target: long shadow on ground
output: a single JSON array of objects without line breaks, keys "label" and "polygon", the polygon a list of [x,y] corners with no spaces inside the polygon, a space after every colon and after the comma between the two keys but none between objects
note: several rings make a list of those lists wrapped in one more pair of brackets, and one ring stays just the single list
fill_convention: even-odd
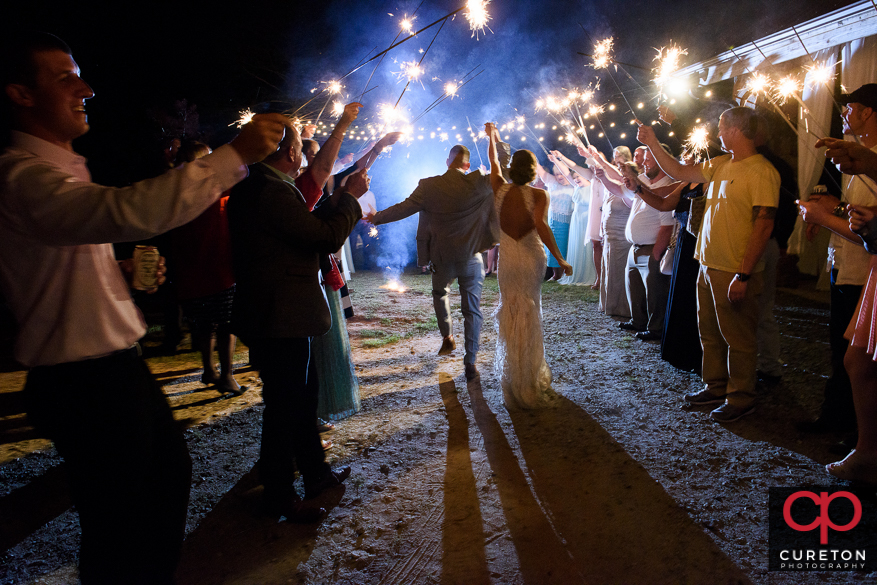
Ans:
[{"label": "long shadow on ground", "polygon": [[[480,383],[468,384],[476,423],[483,436],[486,453],[496,480],[512,539],[518,552],[525,583],[639,583],[662,584],[691,583],[732,584],[749,583],[748,576],[725,555],[709,537],[618,443],[578,405],[562,396],[556,409],[510,412],[513,428],[527,467],[523,470],[499,422],[484,400]],[[525,480],[525,470],[532,482],[532,490]]]}]

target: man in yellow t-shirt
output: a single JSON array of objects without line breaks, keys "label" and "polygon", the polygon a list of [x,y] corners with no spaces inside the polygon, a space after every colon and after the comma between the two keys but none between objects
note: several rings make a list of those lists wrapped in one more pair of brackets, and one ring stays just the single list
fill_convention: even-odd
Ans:
[{"label": "man in yellow t-shirt", "polygon": [[731,422],[754,412],[757,356],[758,296],[762,289],[763,253],[772,230],[779,199],[780,176],[772,165],[756,151],[754,139],[758,129],[758,116],[752,109],[739,107],[726,110],[720,117],[718,134],[724,150],[730,154],[696,166],[685,166],[661,150],[653,130],[647,126],[640,126],[638,139],[651,149],[663,171],[675,179],[687,182],[707,183],[707,203],[694,255],[701,263],[698,285],[698,324],[703,352],[702,376],[706,386],[704,390],[686,396],[685,401],[693,405],[722,404],[711,413],[714,421]]}]

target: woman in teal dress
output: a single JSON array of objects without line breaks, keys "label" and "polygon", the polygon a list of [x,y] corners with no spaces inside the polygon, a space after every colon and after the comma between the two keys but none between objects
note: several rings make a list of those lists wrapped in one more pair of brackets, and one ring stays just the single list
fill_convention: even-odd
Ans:
[{"label": "woman in teal dress", "polygon": [[351,357],[351,348],[339,291],[335,291],[331,286],[324,286],[332,318],[332,325],[329,331],[322,336],[313,338],[311,346],[320,386],[317,415],[324,420],[341,420],[359,411],[361,407],[359,387]]}]

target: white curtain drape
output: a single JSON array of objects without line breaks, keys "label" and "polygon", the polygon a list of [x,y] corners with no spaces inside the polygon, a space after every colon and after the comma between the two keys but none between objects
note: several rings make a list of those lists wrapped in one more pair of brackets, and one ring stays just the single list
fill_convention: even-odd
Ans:
[{"label": "white curtain drape", "polygon": [[[808,110],[798,122],[804,126],[799,133],[798,177],[801,199],[806,200],[821,174],[824,161],[824,153],[813,148],[815,138],[806,131],[807,125],[814,134],[825,134],[830,127],[831,117],[840,115],[829,90],[823,86],[811,87],[806,83],[802,98]],[[841,57],[841,82],[847,94],[864,84],[877,82],[877,36],[870,36],[818,52],[814,57],[817,62],[830,64]],[[815,241],[809,243],[805,236],[806,227],[800,219],[789,242],[789,253],[799,255],[798,269],[803,273],[820,276],[816,288],[823,290],[828,289],[828,275],[826,265],[828,235],[823,228]]]},{"label": "white curtain drape", "polygon": [[[798,133],[798,173],[799,197],[802,201],[807,199],[820,178],[825,160],[824,153],[814,147],[816,139],[813,135],[827,136],[830,130],[831,116],[834,115],[833,83],[829,85],[813,83],[812,74],[808,71],[806,76],[802,98],[806,108],[799,108]],[[829,285],[824,276],[829,232],[823,228],[812,242],[806,238],[807,225],[799,217],[792,235],[789,240],[789,253],[799,255],[798,269],[803,273],[820,276],[817,288],[824,289]],[[813,57],[817,64],[831,66],[837,64],[839,47],[834,47],[817,52]]]}]

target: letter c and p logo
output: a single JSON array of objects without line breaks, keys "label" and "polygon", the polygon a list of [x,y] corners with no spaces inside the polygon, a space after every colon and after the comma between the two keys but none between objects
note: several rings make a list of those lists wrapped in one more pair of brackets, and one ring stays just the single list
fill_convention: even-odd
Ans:
[{"label": "letter c and p logo", "polygon": [[[818,496],[815,492],[799,491],[788,497],[784,504],[783,511],[783,516],[787,525],[797,531],[811,531],[818,527],[820,531],[820,544],[827,545],[828,528],[838,531],[848,531],[855,527],[861,519],[862,513],[861,503],[855,495],[846,491],[836,492],[830,495],[826,492],[821,492]],[[819,515],[812,523],[805,525],[798,524],[791,517],[791,507],[798,498],[806,498],[812,500],[820,510]],[[854,510],[853,518],[848,524],[841,526],[834,523],[829,517],[829,505],[836,498],[845,498],[852,503]]]}]

